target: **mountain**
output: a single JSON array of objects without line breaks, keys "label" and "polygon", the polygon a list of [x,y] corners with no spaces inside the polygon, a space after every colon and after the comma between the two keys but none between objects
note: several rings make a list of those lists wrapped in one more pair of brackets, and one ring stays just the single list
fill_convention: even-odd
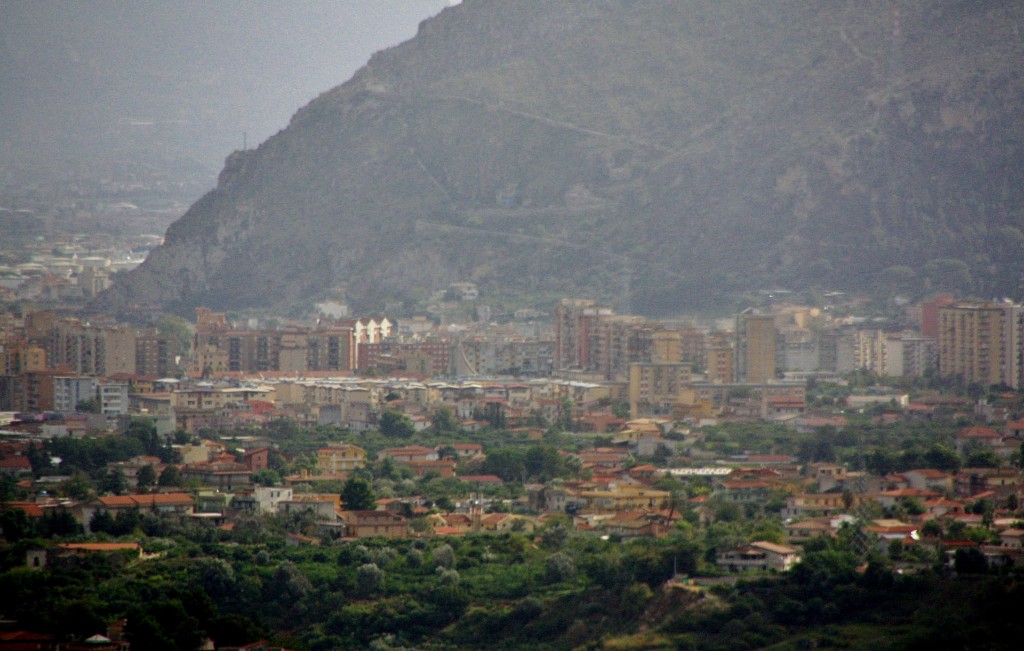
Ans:
[{"label": "mountain", "polygon": [[96,308],[125,310],[154,305],[185,312],[193,306],[289,308],[307,305],[337,288],[359,309],[378,308],[384,300],[417,300],[455,280],[476,281],[491,300],[519,301],[589,293],[649,314],[712,305],[760,288],[862,290],[911,296],[936,289],[1019,298],[1024,259],[1022,26],[1024,6],[1013,0],[919,0],[810,3],[803,0],[467,0],[422,23],[416,38],[377,54],[353,78],[297,111],[287,128],[255,148],[230,155],[215,187],[168,230],[165,244],[103,296]]}]

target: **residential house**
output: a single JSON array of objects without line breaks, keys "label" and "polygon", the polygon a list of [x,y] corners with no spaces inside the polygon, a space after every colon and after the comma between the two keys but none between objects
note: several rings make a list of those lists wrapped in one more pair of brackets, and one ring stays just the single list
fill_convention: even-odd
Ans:
[{"label": "residential house", "polygon": [[957,475],[955,479],[956,496],[963,498],[968,498],[987,491],[994,491],[1000,494],[1016,493],[1024,483],[1024,476],[1018,468],[1006,467],[1000,468],[963,468]]},{"label": "residential house", "polygon": [[716,497],[728,501],[742,503],[749,503],[765,501],[770,497],[771,492],[774,487],[772,483],[756,480],[716,480],[713,485],[712,494]]},{"label": "residential house", "polygon": [[401,463],[400,465],[411,469],[415,477],[422,477],[431,474],[435,474],[440,477],[445,478],[455,477],[456,461],[449,459],[435,459],[433,460],[414,460]]},{"label": "residential house", "polygon": [[822,536],[835,537],[840,526],[845,522],[852,521],[853,516],[838,516],[834,517],[817,517],[784,523],[783,527],[786,531],[788,541],[793,542],[804,542]]},{"label": "residential house", "polygon": [[437,454],[434,449],[421,446],[413,446],[387,448],[379,452],[380,458],[389,457],[397,463],[406,463],[412,461],[420,461],[437,460]]},{"label": "residential house", "polygon": [[864,531],[878,536],[884,541],[888,541],[913,539],[919,527],[916,525],[892,519],[877,519],[871,521],[872,524],[864,528]]},{"label": "residential house", "polygon": [[366,451],[359,447],[348,443],[333,443],[317,450],[317,470],[324,475],[345,475],[366,465]]},{"label": "residential house", "polygon": [[903,488],[891,490],[881,492],[874,496],[875,501],[885,508],[889,508],[906,500],[911,499],[915,499],[922,502],[943,496],[942,494],[936,491],[911,488]]},{"label": "residential house", "polygon": [[757,541],[739,548],[720,553],[716,560],[716,564],[732,572],[743,571],[787,571],[800,561],[800,553],[796,548],[764,541]]},{"label": "residential house", "polygon": [[625,541],[639,538],[660,537],[666,535],[672,523],[665,515],[659,512],[642,510],[619,512],[597,524],[600,531],[608,535],[614,535]]},{"label": "residential house", "polygon": [[341,518],[345,525],[345,536],[352,538],[381,537],[390,538],[403,538],[408,536],[408,526],[405,518],[387,511],[364,511],[341,511]]},{"label": "residential house", "polygon": [[999,535],[1001,545],[1006,548],[1018,550],[1024,550],[1024,529],[1010,528],[1002,531]]},{"label": "residential house", "polygon": [[1005,435],[997,430],[988,426],[979,425],[961,429],[955,436],[956,453],[963,455],[976,448],[989,448],[1001,456],[1008,456],[1017,451],[1013,445],[1004,443]]},{"label": "residential house", "polygon": [[209,462],[211,463],[189,465],[182,468],[182,476],[187,480],[196,480],[207,486],[213,487],[230,492],[238,488],[243,488],[252,484],[252,473],[248,466],[233,462]]},{"label": "residential house", "polygon": [[185,493],[152,493],[150,494],[134,494],[118,496],[102,496],[94,500],[76,506],[72,511],[76,519],[87,528],[95,512],[104,511],[116,516],[119,512],[137,509],[144,512],[185,515],[193,512],[195,507],[194,499]]},{"label": "residential house", "polygon": [[577,498],[584,510],[590,512],[608,512],[645,509],[650,510],[659,509],[672,495],[667,491],[656,490],[644,487],[624,486],[615,486],[605,490],[584,490],[579,492]]},{"label": "residential house", "polygon": [[783,519],[796,518],[818,515],[829,516],[844,513],[860,504],[865,499],[862,495],[847,493],[834,493],[806,493],[792,495],[786,498],[786,505],[782,510],[781,515]]},{"label": "residential house", "polygon": [[935,491],[946,494],[952,494],[954,486],[954,475],[934,469],[914,469],[902,473],[907,480],[911,488],[922,490],[926,490]]}]

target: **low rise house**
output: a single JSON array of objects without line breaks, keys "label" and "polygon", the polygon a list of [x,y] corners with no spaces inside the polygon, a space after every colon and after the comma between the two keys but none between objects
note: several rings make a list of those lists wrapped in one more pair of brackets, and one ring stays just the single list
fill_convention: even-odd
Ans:
[{"label": "low rise house", "polygon": [[962,429],[956,433],[955,445],[957,454],[965,455],[974,447],[988,448],[1002,456],[1008,456],[1016,451],[1013,446],[1005,441],[1008,437],[1003,433],[991,427],[982,425],[978,425]]},{"label": "low rise house", "polygon": [[940,518],[950,514],[959,514],[964,512],[964,504],[961,502],[942,497],[922,501],[922,505],[925,507],[925,512],[932,518]]},{"label": "low rise house", "polygon": [[642,510],[620,512],[607,519],[601,521],[598,525],[599,530],[608,535],[614,535],[624,540],[648,537],[660,537],[665,535],[671,527],[672,521],[666,516],[659,512]]},{"label": "low rise house", "polygon": [[328,495],[305,494],[277,501],[277,512],[289,514],[294,513],[311,513],[319,521],[335,521],[337,517],[336,511],[340,501],[340,496]]},{"label": "low rise house", "polygon": [[[69,560],[97,554],[114,557],[125,563],[142,557],[142,550],[139,544],[134,542],[92,542],[88,543],[63,543],[47,549],[32,549],[26,555],[26,561],[28,568],[39,569],[48,565],[65,563]],[[0,649],[7,648],[0,644]]]},{"label": "low rise house", "polygon": [[783,519],[797,518],[816,515],[829,516],[846,512],[860,504],[865,498],[861,495],[850,493],[806,493],[789,496],[786,500],[786,504],[781,513]]},{"label": "low rise house", "polygon": [[115,516],[120,512],[136,509],[142,512],[185,515],[192,513],[195,507],[195,503],[192,497],[184,493],[154,493],[150,494],[137,494],[117,496],[102,496],[94,500],[78,505],[72,512],[83,526],[87,527],[95,514],[101,510]]},{"label": "low rise house", "polygon": [[755,480],[727,480],[716,480],[713,486],[712,493],[715,497],[732,502],[747,503],[765,501],[770,497],[773,486],[770,482]]},{"label": "low rise house", "polygon": [[942,497],[941,493],[930,490],[923,490],[912,488],[901,488],[892,490],[884,491],[874,496],[875,501],[885,508],[889,508],[906,500],[914,499],[922,502]]},{"label": "low rise house", "polygon": [[579,492],[578,499],[582,509],[589,512],[608,512],[643,509],[652,510],[659,509],[672,496],[669,492],[642,487],[626,486],[619,486],[606,490],[584,490]]},{"label": "low rise house", "polygon": [[954,475],[934,469],[915,469],[906,471],[902,473],[909,483],[911,488],[922,490],[938,491],[939,493],[951,494],[954,487]]},{"label": "low rise house", "polygon": [[719,554],[716,560],[717,565],[733,572],[742,571],[787,571],[800,561],[800,553],[796,548],[764,541],[757,541],[742,547],[724,552]]},{"label": "low rise house", "polygon": [[339,475],[345,474],[364,467],[366,463],[366,452],[361,447],[346,443],[333,443],[317,450],[317,469],[321,474],[330,475],[334,474]]},{"label": "low rise house", "polygon": [[248,466],[232,462],[210,462],[212,463],[189,465],[182,470],[182,476],[188,480],[196,480],[205,485],[228,491],[249,486],[252,482],[252,472]]},{"label": "low rise house", "polygon": [[387,448],[380,451],[379,456],[383,458],[386,457],[390,458],[397,463],[406,463],[414,461],[430,461],[437,460],[437,454],[434,449],[422,446],[406,446],[404,447]]},{"label": "low rise house", "polygon": [[345,536],[352,538],[381,537],[390,538],[403,538],[408,536],[408,528],[406,519],[398,515],[385,511],[345,511],[341,512],[341,518],[345,525]]},{"label": "low rise house", "polygon": [[871,525],[864,528],[864,531],[874,534],[878,536],[885,541],[913,539],[919,526],[897,520],[889,519],[878,519],[872,521]]},{"label": "low rise house", "polygon": [[828,518],[810,518],[808,519],[786,523],[783,525],[787,535],[787,539],[792,542],[802,542],[823,536],[832,537],[836,536],[836,531],[831,525]]},{"label": "low rise house", "polygon": [[1024,484],[1024,476],[1019,469],[1011,467],[1004,467],[1000,468],[963,468],[955,477],[955,492],[958,497],[965,498],[970,498],[987,491],[996,491],[1000,493],[1017,492]]},{"label": "low rise house", "polygon": [[431,474],[435,474],[440,477],[445,478],[450,478],[455,476],[456,461],[448,459],[436,459],[434,460],[416,460],[405,462],[398,464],[412,470],[414,476],[421,477]]},{"label": "low rise house", "polygon": [[1024,529],[1014,528],[1004,529],[999,535],[1001,546],[1011,549],[1020,550],[1024,550]]}]

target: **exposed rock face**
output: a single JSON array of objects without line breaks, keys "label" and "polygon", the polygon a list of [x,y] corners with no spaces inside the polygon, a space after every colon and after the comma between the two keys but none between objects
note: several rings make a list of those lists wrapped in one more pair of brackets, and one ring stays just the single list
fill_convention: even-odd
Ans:
[{"label": "exposed rock face", "polygon": [[474,280],[490,293],[547,295],[586,292],[618,300],[628,290],[633,309],[654,313],[713,302],[731,294],[773,285],[918,293],[932,289],[1015,296],[1024,271],[1024,86],[1022,82],[1024,7],[1015,1],[922,0],[809,3],[803,0],[506,0],[466,1],[423,23],[415,40],[376,55],[354,78],[298,111],[288,128],[257,148],[230,156],[217,186],[169,229],[165,245],[100,299],[98,307],[120,309],[155,304],[185,311],[193,305],[283,307],[307,302],[344,283],[350,302],[369,309],[385,298],[414,298],[456,280]]}]

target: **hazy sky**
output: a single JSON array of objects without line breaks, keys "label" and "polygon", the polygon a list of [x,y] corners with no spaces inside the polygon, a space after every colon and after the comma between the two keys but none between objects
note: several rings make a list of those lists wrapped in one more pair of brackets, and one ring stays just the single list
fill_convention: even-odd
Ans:
[{"label": "hazy sky", "polygon": [[0,146],[13,147],[18,156],[74,155],[78,147],[91,152],[122,146],[130,136],[132,148],[148,140],[174,155],[189,156],[215,169],[228,153],[241,146],[244,131],[251,147],[285,126],[296,110],[320,93],[347,80],[376,51],[413,37],[419,22],[455,2],[435,0],[0,0],[0,125]]}]

